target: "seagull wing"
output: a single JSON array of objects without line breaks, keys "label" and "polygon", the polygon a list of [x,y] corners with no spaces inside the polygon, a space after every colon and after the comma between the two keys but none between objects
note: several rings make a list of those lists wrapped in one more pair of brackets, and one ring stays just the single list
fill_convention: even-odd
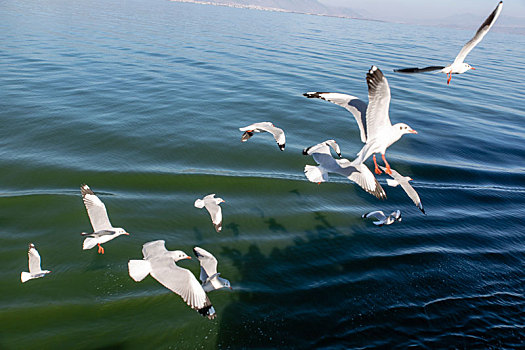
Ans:
[{"label": "seagull wing", "polygon": [[[403,189],[409,197],[414,203],[423,213],[424,214],[426,214],[418,194],[408,181],[406,177],[405,177],[395,170],[391,169],[392,174],[390,176],[396,180],[397,182]],[[380,166],[381,169],[386,172],[386,168],[382,166]]]},{"label": "seagull wing", "polygon": [[28,252],[29,271],[31,274],[35,274],[41,272],[41,260],[40,256],[38,252],[35,248],[30,248]]},{"label": "seagull wing", "polygon": [[413,67],[415,68],[410,68],[394,69],[394,72],[401,73],[409,74],[412,73],[420,73],[434,71],[441,70],[446,67],[444,66],[431,66],[422,68]]},{"label": "seagull wing", "polygon": [[418,194],[408,181],[403,181],[405,182],[400,182],[400,184],[403,189],[418,208],[425,214],[425,211],[421,202],[420,198]]},{"label": "seagull wing", "polygon": [[105,205],[93,192],[88,185],[81,185],[81,192],[83,200],[85,206],[94,232],[113,229],[108,217]]},{"label": "seagull wing", "polygon": [[203,249],[199,247],[194,247],[193,251],[195,255],[198,259],[200,263],[201,269],[200,279],[204,284],[209,277],[215,275],[217,272],[217,265],[218,263],[215,257],[210,253]]},{"label": "seagull wing", "polygon": [[368,86],[369,103],[366,113],[367,137],[367,142],[381,135],[391,124],[388,113],[391,96],[390,93],[390,89],[386,78],[378,67],[372,66],[368,73],[366,78]]},{"label": "seagull wing", "polygon": [[259,123],[254,123],[245,127],[239,128],[240,131],[250,131],[261,132],[263,127],[264,128],[273,126],[271,122],[257,122]]},{"label": "seagull wing", "polygon": [[382,221],[386,219],[387,218],[383,212],[384,211],[373,211],[362,215],[362,218],[368,218],[372,217],[380,221]]},{"label": "seagull wing", "polygon": [[354,96],[349,95],[340,93],[322,92],[308,92],[306,93],[302,94],[308,98],[319,98],[326,101],[336,104],[344,108],[350,112],[354,117],[357,123],[360,130],[361,141],[365,143],[367,139],[366,120],[366,116],[367,104],[358,98]]},{"label": "seagull wing", "polygon": [[460,63],[464,62],[465,58],[470,52],[483,38],[488,32],[495,22],[499,16],[502,9],[503,2],[501,0],[497,6],[494,10],[486,19],[483,23],[478,29],[474,37],[465,44],[455,59],[453,64]]},{"label": "seagull wing", "polygon": [[165,241],[163,240],[157,240],[155,241],[149,242],[144,244],[143,247],[142,252],[145,260],[146,259],[151,259],[155,257],[159,257],[163,255],[169,251],[165,248]]},{"label": "seagull wing", "polygon": [[167,288],[182,297],[183,300],[192,308],[196,310],[204,316],[210,318],[214,318],[214,311],[211,303],[201,285],[190,271],[176,265],[172,258],[165,257],[163,258],[157,258],[150,261],[151,266],[151,270],[150,274],[160,283]]},{"label": "seagull wing", "polygon": [[357,163],[351,162],[346,159],[338,159],[334,161],[339,165],[339,169],[336,171],[332,171],[346,177],[360,186],[364,190],[379,199],[386,199],[386,193],[373,174],[364,163]]},{"label": "seagull wing", "polygon": [[266,130],[271,133],[273,136],[278,145],[281,146],[285,145],[286,140],[284,131],[280,128],[278,128],[274,126],[271,127]]},{"label": "seagull wing", "polygon": [[210,215],[212,222],[214,225],[217,232],[220,232],[222,228],[222,210],[220,206],[215,202],[214,193],[213,195],[209,195],[205,197],[204,197],[203,201],[204,199],[205,206]]}]

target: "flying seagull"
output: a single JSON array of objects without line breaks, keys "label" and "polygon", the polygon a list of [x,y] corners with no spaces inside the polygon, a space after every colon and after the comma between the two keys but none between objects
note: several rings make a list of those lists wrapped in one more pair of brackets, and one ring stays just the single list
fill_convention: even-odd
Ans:
[{"label": "flying seagull", "polygon": [[341,156],[339,145],[333,140],[328,140],[318,144],[307,148],[303,150],[303,155],[312,155],[313,159],[320,165],[316,166],[306,165],[304,170],[305,174],[309,181],[320,183],[328,180],[328,173],[336,173],[343,176],[356,183],[367,192],[380,199],[386,199],[386,194],[372,173],[364,163],[360,163],[355,161],[351,162],[346,158],[336,159],[331,155],[330,148],[331,146],[340,158]]},{"label": "flying seagull", "polygon": [[28,258],[29,272],[21,272],[21,282],[23,283],[31,279],[43,277],[52,271],[46,270],[41,270],[41,260],[40,256],[33,243],[29,243]]},{"label": "flying seagull", "polygon": [[371,217],[377,219],[373,223],[378,226],[389,225],[397,221],[401,221],[402,220],[401,216],[401,212],[398,210],[394,211],[389,215],[387,216],[382,212],[384,211],[373,211],[362,215],[362,218],[369,218]]},{"label": "flying seagull", "polygon": [[222,228],[222,212],[221,207],[218,205],[226,201],[221,198],[214,198],[215,194],[210,194],[201,199],[197,199],[194,204],[195,207],[200,208],[205,207],[211,216],[212,222],[217,232],[220,232]]},{"label": "flying seagull", "polygon": [[285,135],[283,130],[274,126],[271,122],[258,122],[260,123],[255,123],[245,127],[238,129],[241,131],[245,131],[240,141],[245,142],[255,134],[253,133],[266,132],[272,134],[279,147],[280,151],[284,151],[285,145]]},{"label": "flying seagull", "polygon": [[101,245],[121,235],[130,235],[122,228],[116,228],[112,226],[107,214],[106,208],[104,204],[93,192],[88,185],[84,184],[80,187],[83,200],[85,206],[93,229],[92,233],[83,232],[81,235],[86,237],[83,243],[83,250],[92,249],[96,245],[98,245],[98,253],[104,254],[104,249]]},{"label": "flying seagull", "polygon": [[483,38],[488,32],[499,16],[502,9],[503,1],[500,1],[494,10],[477,30],[473,38],[466,43],[456,57],[453,63],[446,66],[433,66],[422,68],[411,68],[395,69],[394,72],[405,73],[418,73],[432,71],[438,71],[447,74],[447,84],[449,84],[453,74],[461,74],[469,70],[474,70],[475,68],[464,62],[465,58],[472,50]]},{"label": "flying seagull", "polygon": [[390,90],[387,80],[379,68],[372,66],[368,73],[366,78],[367,82],[369,99],[368,106],[361,100],[354,96],[339,93],[321,92],[308,92],[303,95],[309,98],[319,98],[343,107],[352,113],[358,124],[360,130],[361,140],[365,144],[354,162],[358,163],[362,163],[372,155],[374,161],[376,174],[381,174],[381,170],[378,168],[375,153],[381,153],[384,162],[386,166],[386,172],[390,173],[390,166],[385,157],[386,149],[407,133],[417,134],[418,133],[405,123],[391,124],[389,116],[389,106],[391,97]]},{"label": "flying seagull", "polygon": [[204,291],[209,292],[218,289],[224,288],[228,288],[232,289],[229,281],[223,278],[219,277],[220,273],[217,272],[217,259],[210,253],[203,249],[199,247],[194,247],[193,250],[195,255],[198,259],[200,263],[201,268],[200,277]]},{"label": "flying seagull", "polygon": [[426,214],[418,194],[415,190],[408,182],[414,180],[411,178],[400,174],[395,170],[391,168],[391,172],[390,176],[394,179],[387,179],[387,184],[390,186],[395,187],[398,185],[400,185],[417,207],[421,210],[423,214],[427,215]]},{"label": "flying seagull", "polygon": [[177,266],[176,262],[183,259],[192,259],[181,250],[169,251],[166,249],[164,239],[150,242],[144,244],[142,251],[144,257],[143,260],[129,260],[128,267],[130,277],[137,282],[141,281],[149,274],[165,287],[177,294],[193,309],[203,316],[212,319],[216,317],[215,311],[203,288],[191,271],[187,269]]}]

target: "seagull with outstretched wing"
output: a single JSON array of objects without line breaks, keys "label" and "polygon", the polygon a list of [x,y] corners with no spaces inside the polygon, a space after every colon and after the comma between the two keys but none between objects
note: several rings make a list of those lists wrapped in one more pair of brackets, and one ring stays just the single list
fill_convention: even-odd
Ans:
[{"label": "seagull with outstretched wing", "polygon": [[220,206],[221,203],[226,202],[221,198],[215,198],[215,194],[210,194],[201,199],[197,199],[194,203],[195,208],[206,208],[210,215],[213,224],[217,232],[220,232],[222,229],[222,210]]},{"label": "seagull with outstretched wing", "polygon": [[386,194],[381,186],[378,182],[373,174],[364,163],[355,161],[351,162],[347,159],[335,159],[331,154],[330,148],[331,146],[340,158],[341,154],[339,145],[333,140],[328,140],[318,144],[307,148],[303,150],[303,155],[311,155],[318,164],[318,166],[306,165],[304,172],[309,181],[318,183],[319,184],[328,180],[328,173],[336,173],[345,177],[359,185],[362,189],[380,199],[386,199]]},{"label": "seagull with outstretched wing", "polygon": [[391,168],[391,172],[390,176],[394,179],[387,179],[387,184],[390,186],[395,187],[398,185],[400,185],[414,203],[421,211],[422,213],[426,215],[425,211],[423,207],[422,203],[418,194],[408,181],[414,180],[408,176],[404,176],[400,174],[395,170]]},{"label": "seagull with outstretched wing", "polygon": [[21,272],[21,282],[23,283],[31,279],[40,278],[51,272],[52,271],[46,270],[41,270],[41,258],[33,243],[29,243],[28,258],[29,272]]},{"label": "seagull with outstretched wing", "polygon": [[245,127],[239,128],[239,130],[244,132],[241,138],[241,142],[245,142],[255,134],[253,133],[267,132],[273,135],[274,138],[277,143],[280,150],[284,152],[285,144],[286,139],[284,131],[280,128],[276,127],[270,122],[258,122]]},{"label": "seagull with outstretched wing", "polygon": [[212,319],[216,317],[215,311],[205,291],[192,272],[187,269],[179,267],[176,262],[183,259],[192,259],[181,250],[171,251],[166,250],[164,239],[145,243],[142,250],[144,258],[143,260],[129,260],[128,267],[130,277],[137,282],[141,281],[149,274],[166,288],[177,294],[193,309],[203,316]]},{"label": "seagull with outstretched wing", "polygon": [[113,227],[110,221],[104,204],[93,192],[88,185],[84,184],[81,187],[81,194],[85,206],[93,229],[93,233],[82,233],[82,235],[86,237],[83,243],[83,250],[91,249],[98,244],[98,253],[104,254],[104,249],[101,245],[121,235],[130,235],[122,228],[117,228]]},{"label": "seagull with outstretched wing", "polygon": [[373,211],[362,215],[362,218],[373,218],[377,220],[372,223],[378,226],[389,225],[397,221],[401,221],[402,220],[401,216],[401,212],[398,210],[395,211],[393,211],[390,215],[386,216],[383,212],[384,211]]},{"label": "seagull with outstretched wing", "polygon": [[500,1],[497,6],[478,29],[473,38],[468,41],[462,48],[452,64],[445,66],[433,66],[422,68],[409,68],[395,69],[394,72],[403,73],[419,73],[433,71],[438,71],[447,74],[447,84],[449,84],[453,74],[461,74],[467,71],[476,69],[463,61],[472,50],[484,37],[492,27],[499,16],[502,9],[503,1]]},{"label": "seagull with outstretched wing", "polygon": [[405,123],[391,124],[389,114],[389,108],[391,96],[388,81],[379,68],[373,65],[368,72],[366,78],[368,89],[369,100],[368,105],[354,96],[337,93],[323,92],[308,92],[303,95],[309,98],[319,98],[334,103],[343,107],[352,113],[360,129],[361,141],[365,143],[354,162],[358,163],[362,163],[372,155],[374,161],[376,174],[381,174],[381,170],[378,168],[375,153],[380,153],[386,166],[386,172],[390,173],[390,166],[385,157],[386,149],[391,145],[400,139],[403,135],[409,133],[416,134],[418,133]]},{"label": "seagull with outstretched wing", "polygon": [[212,254],[205,250],[199,247],[194,247],[193,250],[195,255],[198,259],[200,263],[201,268],[200,277],[204,291],[207,292],[212,291],[217,289],[226,288],[232,289],[229,281],[223,278],[219,277],[220,273],[217,272],[217,260]]}]

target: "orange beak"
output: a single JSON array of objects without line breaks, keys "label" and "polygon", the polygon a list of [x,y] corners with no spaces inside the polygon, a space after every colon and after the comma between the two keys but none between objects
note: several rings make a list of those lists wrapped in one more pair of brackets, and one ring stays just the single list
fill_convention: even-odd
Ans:
[{"label": "orange beak", "polygon": [[124,234],[129,236],[129,234],[130,233],[126,232]]},{"label": "orange beak", "polygon": [[189,255],[186,259],[192,259]]},{"label": "orange beak", "polygon": [[414,134],[418,134],[418,132],[412,129],[412,130],[409,131],[409,132]]},{"label": "orange beak", "polygon": [[472,67],[469,69],[476,70],[476,68]]}]

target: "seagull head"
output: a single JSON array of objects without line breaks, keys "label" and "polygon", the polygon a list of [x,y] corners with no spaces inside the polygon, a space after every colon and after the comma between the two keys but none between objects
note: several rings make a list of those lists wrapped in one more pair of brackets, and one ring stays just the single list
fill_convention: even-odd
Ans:
[{"label": "seagull head", "polygon": [[115,228],[115,233],[118,235],[129,235],[129,233],[125,230],[122,228]]},{"label": "seagull head", "polygon": [[218,197],[219,198],[215,198],[217,204],[220,204],[225,202],[223,199]]},{"label": "seagull head", "polygon": [[225,279],[224,280],[223,286],[229,288],[231,291],[232,289],[232,288],[229,281]]},{"label": "seagull head", "polygon": [[187,254],[180,250],[174,250],[176,251],[171,251],[170,254],[171,256],[175,261],[176,262],[183,259],[191,259],[191,257],[187,255]]},{"label": "seagull head", "polygon": [[466,69],[469,70],[475,70],[475,68],[471,66],[467,63],[464,63]]},{"label": "seagull head", "polygon": [[395,130],[401,135],[407,134],[409,133],[413,134],[417,134],[417,131],[413,130],[410,126],[404,123],[398,123],[394,125]]}]

